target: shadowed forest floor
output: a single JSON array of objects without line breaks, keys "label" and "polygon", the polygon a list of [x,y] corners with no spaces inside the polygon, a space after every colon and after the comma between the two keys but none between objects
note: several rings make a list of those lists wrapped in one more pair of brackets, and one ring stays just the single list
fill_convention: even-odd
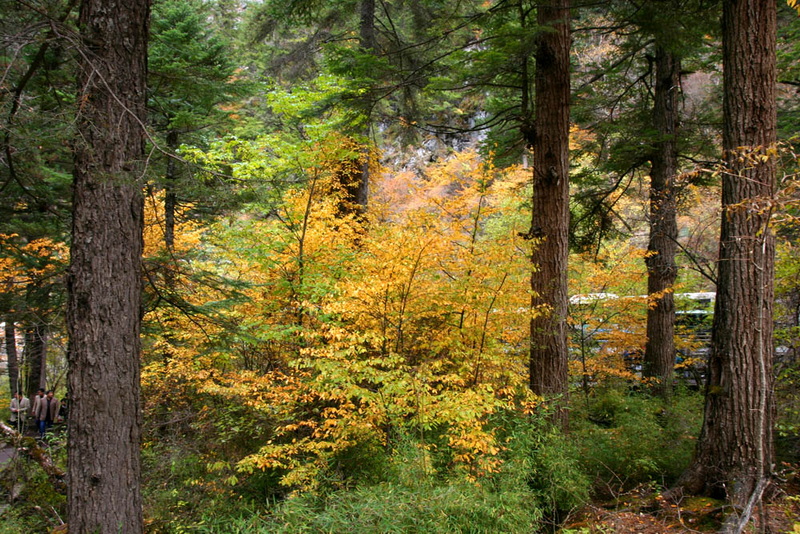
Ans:
[{"label": "shadowed forest floor", "polygon": [[[678,504],[670,504],[651,488],[646,486],[621,495],[617,498],[603,503],[596,502],[575,512],[568,518],[560,532],[577,534],[620,533],[666,534],[670,533],[715,532],[720,528],[723,519],[729,510],[721,501],[702,497],[687,497]],[[756,529],[744,531],[773,534],[800,533],[800,473],[796,465],[784,473],[785,477],[778,480],[772,490],[766,506],[762,509],[757,509],[751,522]]]}]

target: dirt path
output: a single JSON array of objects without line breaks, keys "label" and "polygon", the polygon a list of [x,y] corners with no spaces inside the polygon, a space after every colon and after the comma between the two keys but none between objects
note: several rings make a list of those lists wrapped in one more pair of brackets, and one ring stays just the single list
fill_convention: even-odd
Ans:
[{"label": "dirt path", "polygon": [[0,468],[2,468],[7,462],[16,457],[17,453],[16,449],[10,446],[5,443],[0,443]]}]

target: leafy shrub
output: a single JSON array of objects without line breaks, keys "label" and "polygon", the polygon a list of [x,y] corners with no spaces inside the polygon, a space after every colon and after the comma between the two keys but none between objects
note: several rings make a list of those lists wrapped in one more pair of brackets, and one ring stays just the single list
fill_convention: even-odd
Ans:
[{"label": "leafy shrub", "polygon": [[342,495],[334,493],[321,509],[308,508],[304,502],[289,502],[281,511],[280,521],[284,526],[274,532],[303,532],[307,531],[365,533],[371,532],[428,533],[530,532],[535,530],[537,515],[530,507],[531,500],[525,491],[507,491],[495,493],[473,483],[461,480],[443,484],[423,484],[410,488],[388,483],[363,488]]},{"label": "leafy shrub", "polygon": [[[2,467],[0,474],[0,492],[3,497],[0,501],[6,501],[6,496],[11,494],[15,486],[21,490],[17,500],[0,509],[0,534],[18,534],[22,532],[48,532],[65,520],[66,508],[66,495],[57,492],[49,478],[36,463],[24,457],[18,457]],[[58,463],[62,458],[53,458]]]},{"label": "leafy shrub", "polygon": [[464,476],[440,477],[434,472],[427,450],[418,444],[408,443],[400,447],[391,458],[384,482],[371,485],[364,485],[349,491],[338,491],[319,497],[308,495],[290,499],[280,506],[262,531],[290,533],[294,532],[401,533],[431,533],[532,532],[541,516],[533,491],[517,477],[499,475],[492,480],[474,481]]},{"label": "leafy shrub", "polygon": [[476,479],[463,470],[444,468],[436,446],[405,438],[395,448],[387,462],[382,482],[365,484],[348,491],[335,491],[323,496],[306,495],[290,499],[278,507],[258,532],[337,532],[360,533],[374,532],[433,533],[517,533],[537,531],[545,517],[582,504],[588,499],[589,483],[579,466],[577,449],[541,417],[532,417],[513,412],[499,412],[489,423],[499,441],[505,445],[499,456],[502,461],[496,471]]},{"label": "leafy shrub", "polygon": [[[502,461],[498,470],[478,478],[454,464],[444,466],[437,444],[399,435],[392,448],[370,448],[373,458],[356,478],[361,483],[346,487],[324,484],[317,491],[298,494],[280,502],[256,501],[233,507],[223,514],[209,510],[186,531],[195,532],[234,533],[293,533],[297,532],[364,533],[526,533],[536,531],[554,508],[569,509],[583,502],[588,494],[587,478],[578,470],[577,450],[540,420],[517,414],[498,414],[492,422],[496,434],[506,446],[498,455]],[[340,468],[363,456],[367,449],[350,451],[356,456],[343,458]]]},{"label": "leafy shrub", "polygon": [[677,392],[669,405],[665,406],[663,401],[638,393],[622,393],[618,390],[600,392],[588,408],[573,412],[573,437],[581,452],[585,469],[594,477],[596,491],[614,493],[647,482],[668,484],[676,479],[688,464],[694,451],[694,444],[702,422],[702,395],[689,392]]},{"label": "leafy shrub", "polygon": [[585,503],[589,497],[590,483],[580,464],[580,451],[570,439],[550,424],[544,416],[530,417],[523,417],[516,414],[502,414],[499,426],[500,432],[506,434],[501,438],[507,444],[506,457],[497,483],[506,483],[510,480],[521,480],[528,486],[536,499],[538,506],[549,516],[556,516]]},{"label": "leafy shrub", "polygon": [[173,444],[165,443],[143,449],[142,458],[144,516],[147,527],[146,531],[150,533],[166,533],[195,532],[199,525],[204,525],[204,516],[230,517],[236,514],[241,502],[231,486],[219,473],[210,469],[203,456],[183,442]]}]

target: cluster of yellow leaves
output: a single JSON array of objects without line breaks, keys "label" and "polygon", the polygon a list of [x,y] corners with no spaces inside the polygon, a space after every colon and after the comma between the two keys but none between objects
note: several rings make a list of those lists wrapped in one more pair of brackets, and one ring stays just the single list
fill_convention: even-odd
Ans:
[{"label": "cluster of yellow leaves", "polygon": [[17,234],[0,234],[0,249],[4,250],[4,254],[0,259],[0,283],[7,290],[22,290],[28,285],[35,285],[61,273],[69,261],[69,249],[65,243],[54,241],[49,238],[41,238],[30,241],[21,240]]},{"label": "cluster of yellow leaves", "polygon": [[[245,215],[225,220],[203,233],[188,223],[176,231],[176,253],[201,246],[216,263],[203,266],[244,284],[240,290],[247,298],[224,309],[229,331],[168,308],[152,309],[146,320],[164,327],[146,346],[143,379],[149,399],[148,413],[157,413],[162,398],[182,398],[234,399],[272,427],[248,441],[262,444],[257,452],[224,463],[244,473],[266,469],[282,472],[284,485],[312,490],[344,453],[364,447],[391,448],[393,436],[414,435],[424,450],[447,446],[452,463],[476,479],[499,469],[498,453],[503,449],[486,423],[500,409],[533,409],[526,386],[530,246],[517,235],[529,225],[529,216],[521,206],[530,174],[522,170],[500,171],[484,165],[476,153],[463,153],[430,167],[424,177],[404,173],[376,181],[367,217],[345,205],[346,181],[357,178],[360,149],[352,139],[335,135],[312,142],[285,164],[295,181],[269,209],[270,216]],[[244,179],[269,170],[260,162],[273,148],[231,142],[233,177]],[[200,305],[221,298],[214,290],[180,275],[173,281],[188,303]],[[157,218],[162,209],[157,196],[148,211],[147,251],[157,256],[164,236]],[[215,414],[194,406],[196,429]],[[218,457],[207,462],[221,472]]]},{"label": "cluster of yellow leaves", "polygon": [[203,387],[204,392],[249,399],[248,404],[279,421],[268,444],[239,462],[240,470],[277,469],[284,471],[284,485],[313,489],[320,474],[344,451],[366,444],[388,447],[391,434],[440,435],[452,449],[452,459],[475,477],[497,470],[500,446],[486,425],[489,415],[520,400],[512,392],[525,390],[525,331],[528,324],[520,310],[528,308],[528,261],[524,243],[517,235],[527,221],[524,212],[519,215],[519,226],[502,224],[517,207],[526,176],[520,172],[505,174],[483,166],[476,154],[461,154],[430,169],[425,179],[410,175],[390,177],[375,197],[365,231],[361,221],[341,216],[336,191],[339,168],[322,153],[317,166],[306,168],[307,183],[284,194],[279,218],[240,221],[224,235],[240,243],[227,259],[252,282],[250,301],[232,312],[264,350],[278,342],[282,347],[275,371],[258,377],[239,371],[213,377]]},{"label": "cluster of yellow leaves", "polygon": [[[145,211],[144,240],[146,279],[145,291],[151,303],[144,317],[144,328],[147,334],[143,339],[142,354],[142,381],[145,403],[145,413],[157,420],[156,414],[163,414],[167,417],[188,417],[192,409],[187,405],[201,383],[220,368],[225,356],[206,349],[207,341],[221,331],[221,326],[191,312],[191,308],[202,306],[222,298],[217,290],[192,278],[192,274],[208,266],[190,254],[203,242],[203,231],[198,224],[187,219],[184,215],[187,206],[177,212],[173,250],[168,252],[165,245],[163,192],[154,192],[146,196]],[[170,273],[170,288],[166,281],[166,272]]]},{"label": "cluster of yellow leaves", "polygon": [[570,339],[570,350],[578,356],[570,361],[570,371],[572,375],[591,382],[613,378],[636,381],[637,377],[631,369],[632,359],[642,355],[646,339],[646,311],[650,301],[641,282],[646,281],[644,258],[646,251],[625,244],[617,248],[608,247],[595,257],[584,256],[572,262],[573,270],[570,277],[570,293],[576,295],[570,304],[569,323],[573,334]]},{"label": "cluster of yellow leaves", "polygon": [[[143,233],[144,245],[143,257],[147,258],[156,256],[165,252],[164,192],[160,190],[149,192],[145,197],[145,220]],[[196,248],[202,241],[203,229],[198,222],[181,217],[181,213],[186,211],[188,205],[178,212],[175,231],[176,237],[173,253],[176,257],[180,257]]]}]

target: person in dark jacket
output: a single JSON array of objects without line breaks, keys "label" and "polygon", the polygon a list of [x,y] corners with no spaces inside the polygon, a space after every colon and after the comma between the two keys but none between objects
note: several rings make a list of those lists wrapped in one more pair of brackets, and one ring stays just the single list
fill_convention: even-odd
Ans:
[{"label": "person in dark jacket", "polygon": [[39,402],[36,415],[36,419],[38,423],[40,438],[44,438],[47,429],[50,428],[57,419],[60,407],[60,403],[58,399],[54,397],[54,393],[51,389],[42,400]]},{"label": "person in dark jacket", "polygon": [[31,400],[31,412],[30,410],[31,421],[34,426],[38,427],[38,421],[37,414],[39,409],[39,405],[41,401],[45,398],[45,391],[43,388],[39,388],[36,393]]}]

